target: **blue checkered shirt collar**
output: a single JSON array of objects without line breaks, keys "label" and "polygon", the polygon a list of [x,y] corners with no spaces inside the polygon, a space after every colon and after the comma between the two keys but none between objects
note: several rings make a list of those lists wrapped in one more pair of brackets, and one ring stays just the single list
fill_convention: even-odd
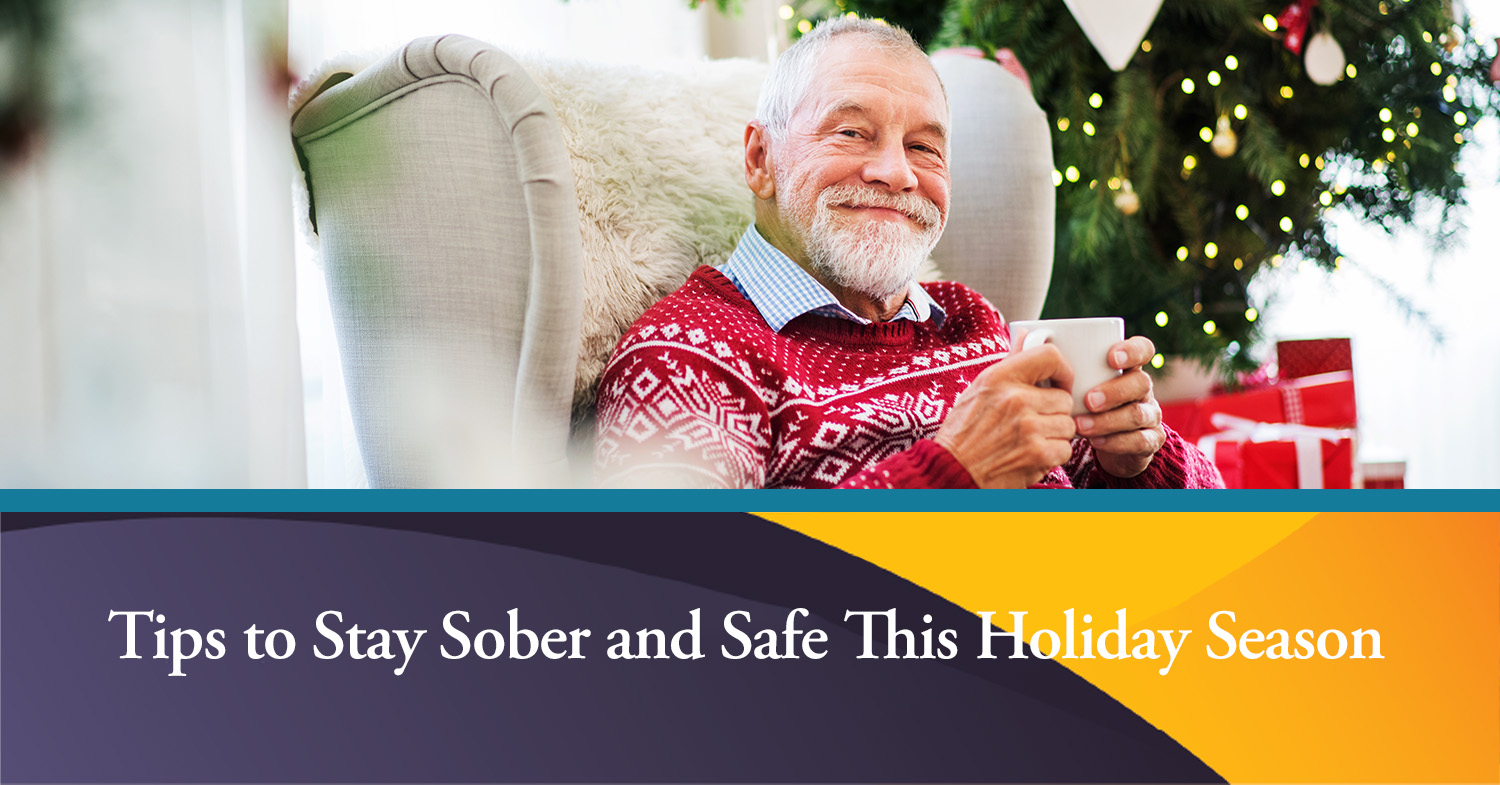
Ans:
[{"label": "blue checkered shirt collar", "polygon": [[[874,323],[845,308],[829,290],[787,256],[764,239],[753,224],[746,229],[734,251],[724,265],[718,268],[758,310],[771,328],[778,332],[793,319],[807,313],[852,321],[865,325]],[[893,320],[904,319],[919,322],[931,320],[934,326],[940,329],[947,314],[918,283],[912,282],[908,287],[907,298]]]}]

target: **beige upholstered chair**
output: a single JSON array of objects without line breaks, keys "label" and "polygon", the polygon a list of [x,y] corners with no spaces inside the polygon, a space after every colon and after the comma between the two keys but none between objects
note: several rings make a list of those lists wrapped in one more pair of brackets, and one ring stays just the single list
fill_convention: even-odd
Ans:
[{"label": "beige upholstered chair", "polygon": [[[650,304],[676,287],[697,265],[722,263],[751,219],[752,201],[743,179],[741,144],[765,67],[742,61],[691,63],[659,70],[517,58],[462,35],[420,39],[367,68],[323,75],[294,113],[292,132],[308,190],[309,218],[317,233],[362,457],[373,487],[524,487],[588,484],[589,415],[597,376],[620,333]],[[1011,319],[1038,315],[1051,269],[1054,195],[1048,123],[1021,82],[992,63],[965,57],[935,58],[954,108],[953,203],[948,229],[934,256],[942,275],[977,287]]]}]

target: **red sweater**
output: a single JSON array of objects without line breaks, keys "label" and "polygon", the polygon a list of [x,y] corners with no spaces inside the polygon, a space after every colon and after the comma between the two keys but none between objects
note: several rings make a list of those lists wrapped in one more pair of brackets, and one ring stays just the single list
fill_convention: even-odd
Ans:
[{"label": "red sweater", "polygon": [[[602,376],[598,396],[597,474],[605,485],[664,485],[687,487],[975,488],[967,469],[932,439],[956,399],[982,370],[1009,354],[1009,331],[998,313],[978,293],[951,281],[923,285],[948,314],[942,326],[903,320],[867,325],[805,313],[776,333],[729,280],[712,268],[701,267],[680,288],[647,311],[622,338]],[[1086,440],[1075,440],[1073,459],[1044,478],[1043,487],[1110,487],[1183,488],[1224,487],[1217,471],[1197,450],[1168,429],[1168,441],[1143,474],[1125,481],[1097,468]]]}]

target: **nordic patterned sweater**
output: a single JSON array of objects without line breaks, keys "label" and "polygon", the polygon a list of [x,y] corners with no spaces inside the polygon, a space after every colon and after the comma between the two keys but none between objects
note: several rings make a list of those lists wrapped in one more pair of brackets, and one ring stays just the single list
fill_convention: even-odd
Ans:
[{"label": "nordic patterned sweater", "polygon": [[[702,266],[680,288],[647,311],[625,334],[605,369],[598,391],[596,469],[602,484],[614,486],[742,487],[975,488],[969,472],[946,450],[931,440],[958,397],[981,371],[1009,354],[1009,331],[998,313],[978,293],[951,281],[923,285],[948,314],[940,329],[927,322],[901,320],[867,325],[808,314],[793,319],[778,334],[769,327],[752,304],[719,271]],[[1197,449],[1168,430],[1167,442],[1144,473],[1128,480],[1112,477],[1096,465],[1086,439],[1075,439],[1072,460],[1051,472],[1038,487],[1223,488],[1219,473]]]}]

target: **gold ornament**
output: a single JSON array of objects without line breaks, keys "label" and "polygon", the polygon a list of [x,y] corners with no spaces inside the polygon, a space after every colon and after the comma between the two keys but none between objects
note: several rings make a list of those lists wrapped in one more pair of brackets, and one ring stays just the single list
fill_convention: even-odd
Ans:
[{"label": "gold ornament", "polygon": [[1121,188],[1114,198],[1115,207],[1123,214],[1129,216],[1136,214],[1141,206],[1139,196],[1134,192],[1130,179],[1123,179]]},{"label": "gold ornament", "polygon": [[1229,118],[1227,114],[1221,114],[1217,122],[1217,128],[1211,142],[1211,149],[1219,158],[1228,158],[1236,152],[1238,143],[1237,136],[1231,127]]}]

